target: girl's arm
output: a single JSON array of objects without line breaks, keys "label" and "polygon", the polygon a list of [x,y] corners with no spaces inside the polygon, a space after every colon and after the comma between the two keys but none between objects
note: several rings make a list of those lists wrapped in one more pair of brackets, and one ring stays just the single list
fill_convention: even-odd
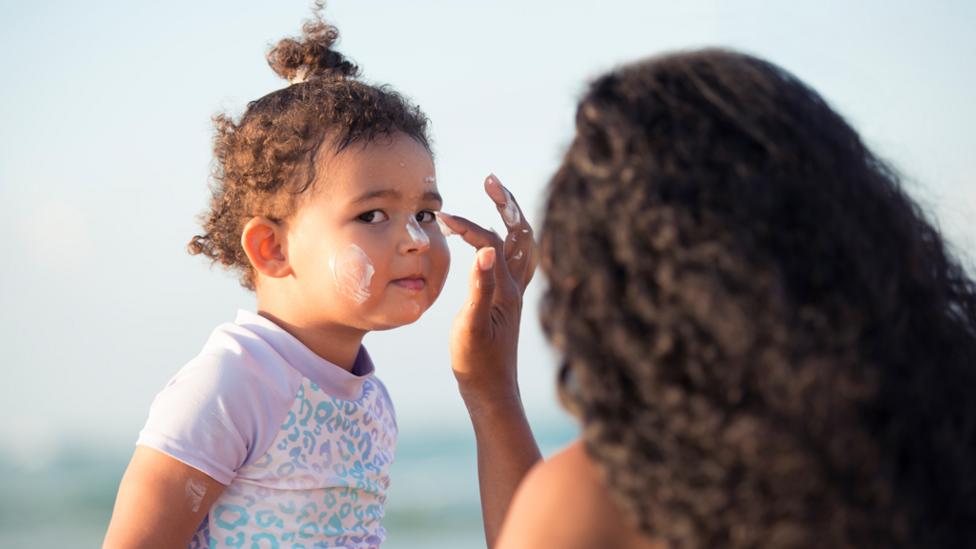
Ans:
[{"label": "girl's arm", "polygon": [[134,548],[145,549],[186,547],[206,514],[225,486],[203,473],[163,453],[144,446],[137,447],[121,482],[113,513],[102,549],[123,549]]},{"label": "girl's arm", "polygon": [[475,431],[477,447],[479,477],[485,533],[488,547],[493,547],[515,491],[522,479],[541,456],[522,407],[517,380],[517,349],[523,292],[533,275],[537,260],[537,253],[531,229],[511,194],[491,175],[485,182],[486,191],[495,203],[508,229],[506,240],[463,218],[441,215],[442,222],[477,249],[475,264],[472,271],[470,299],[454,321],[451,342],[452,366]]}]

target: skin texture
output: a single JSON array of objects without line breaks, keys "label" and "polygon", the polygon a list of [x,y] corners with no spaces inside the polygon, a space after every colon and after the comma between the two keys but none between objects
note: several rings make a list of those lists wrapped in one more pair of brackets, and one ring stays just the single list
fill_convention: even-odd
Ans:
[{"label": "skin texture", "polygon": [[[352,147],[325,161],[327,178],[317,183],[316,191],[301,204],[293,217],[279,222],[257,217],[248,222],[241,239],[257,274],[258,313],[270,318],[323,358],[351,370],[363,336],[368,330],[390,328],[416,321],[439,295],[449,266],[449,251],[432,212],[441,207],[433,177],[433,164],[427,149],[401,134],[385,144],[382,140],[363,147]],[[167,455],[148,448],[138,447],[122,480],[104,548],[157,548],[185,547],[208,510],[225,487],[203,473]],[[374,266],[369,298],[360,303],[338,290],[328,259],[353,244],[364,250]],[[421,289],[402,288],[396,280],[417,274],[425,280]],[[427,240],[410,235],[406,227],[410,219],[417,220],[415,230],[422,230]],[[366,200],[358,200],[366,194],[379,193]]]}]

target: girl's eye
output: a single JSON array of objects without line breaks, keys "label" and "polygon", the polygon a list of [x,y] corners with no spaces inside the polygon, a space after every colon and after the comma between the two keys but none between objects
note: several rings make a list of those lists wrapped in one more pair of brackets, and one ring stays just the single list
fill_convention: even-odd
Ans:
[{"label": "girl's eye", "polygon": [[359,215],[357,219],[366,223],[373,224],[379,223],[387,220],[390,218],[381,210],[373,210]]},{"label": "girl's eye", "polygon": [[434,212],[428,210],[424,210],[417,213],[415,217],[418,222],[423,223],[430,223],[435,221],[436,219]]}]

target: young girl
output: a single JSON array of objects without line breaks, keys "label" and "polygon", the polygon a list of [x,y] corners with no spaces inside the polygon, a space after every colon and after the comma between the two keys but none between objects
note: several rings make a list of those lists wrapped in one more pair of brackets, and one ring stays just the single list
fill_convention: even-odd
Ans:
[{"label": "young girl", "polygon": [[[449,267],[449,252],[434,213],[441,208],[424,115],[397,93],[355,80],[357,68],[331,48],[338,32],[318,17],[305,25],[303,40],[283,39],[268,55],[269,64],[291,84],[251,103],[238,123],[223,115],[216,116],[215,156],[219,163],[210,211],[204,217],[204,234],[193,237],[188,249],[240,272],[242,285],[256,292],[258,313],[240,311],[235,321],[217,327],[198,356],[177,373],[155,399],[120,487],[105,547],[377,547],[386,537],[381,521],[397,430],[392,404],[361,341],[367,331],[393,328],[416,321],[438,296]],[[484,268],[492,266],[495,252],[478,254]],[[505,192],[494,179],[491,194]]]}]

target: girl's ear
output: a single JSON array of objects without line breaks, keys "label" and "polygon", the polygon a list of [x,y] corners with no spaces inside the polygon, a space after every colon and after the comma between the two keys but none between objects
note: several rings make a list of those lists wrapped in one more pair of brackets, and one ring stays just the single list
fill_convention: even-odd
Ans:
[{"label": "girl's ear", "polygon": [[241,244],[253,267],[259,274],[273,278],[281,278],[291,274],[290,264],[285,252],[286,248],[285,244],[286,232],[282,225],[265,217],[253,217],[246,224],[242,232]]}]

